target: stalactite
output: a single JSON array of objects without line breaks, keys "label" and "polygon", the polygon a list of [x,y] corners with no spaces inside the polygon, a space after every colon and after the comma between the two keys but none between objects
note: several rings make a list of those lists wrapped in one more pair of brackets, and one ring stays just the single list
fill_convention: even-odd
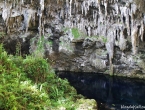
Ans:
[{"label": "stalactite", "polygon": [[108,12],[107,14],[108,9],[107,11],[108,5],[108,0],[105,0],[104,4],[105,8],[105,16],[107,16]]},{"label": "stalactite", "polygon": [[44,29],[43,25],[41,24],[43,24],[42,21],[43,23],[42,19],[44,8],[44,0],[40,0],[40,9],[38,13],[39,13],[39,28],[38,26],[39,32],[39,37],[41,37],[42,31],[42,29]]},{"label": "stalactite", "polygon": [[[2,17],[5,22],[7,33],[13,32],[16,30],[21,30],[18,32],[22,33],[31,31],[35,30],[39,31],[39,35],[40,37],[45,34],[52,34],[50,25],[52,25],[56,28],[61,30],[62,27],[67,28],[78,28],[82,33],[83,31],[82,37],[90,37],[90,39],[95,37],[97,41],[102,43],[102,44],[107,46],[102,48],[106,51],[107,48],[109,56],[110,67],[110,71],[113,72],[113,65],[116,66],[112,60],[114,59],[116,62],[116,55],[114,58],[114,54],[124,52],[124,54],[129,51],[130,47],[129,48],[130,44],[127,45],[127,42],[132,43],[132,50],[133,54],[137,54],[139,49],[140,54],[143,49],[143,42],[138,43],[140,39],[144,42],[145,24],[145,16],[140,7],[135,4],[132,0],[125,2],[125,0],[121,1],[117,0],[55,0],[2,0],[4,1],[3,5],[5,6],[0,5],[1,9]],[[71,34],[71,29],[69,29],[68,34],[69,35],[65,35],[70,37],[71,41],[74,39]],[[107,42],[101,39],[102,35]],[[127,30],[124,35],[124,29]],[[137,24],[141,25],[140,29]],[[116,48],[114,50],[114,44]],[[44,29],[44,24],[46,28]],[[38,15],[36,18],[36,14]]]},{"label": "stalactite", "polygon": [[140,29],[141,41],[144,41],[144,37],[143,39],[145,31],[144,21],[141,21],[141,29]]},{"label": "stalactite", "polygon": [[139,39],[139,30],[140,26],[135,26],[132,31],[131,39],[132,45],[132,50],[133,54],[137,54],[138,53]]},{"label": "stalactite", "polygon": [[27,33],[29,26],[32,15],[32,10],[30,9],[26,9],[28,10],[25,10],[23,14],[24,14],[24,19],[25,29]]},{"label": "stalactite", "polygon": [[79,3],[75,0],[75,12],[78,13],[79,7]]},{"label": "stalactite", "polygon": [[126,41],[123,30],[122,29],[120,33],[119,46],[120,50],[123,51],[126,49]]},{"label": "stalactite", "polygon": [[21,0],[21,4],[24,4],[24,0]]},{"label": "stalactite", "polygon": [[70,10],[69,15],[71,18],[72,8],[72,0],[70,0],[69,6],[70,4]]}]

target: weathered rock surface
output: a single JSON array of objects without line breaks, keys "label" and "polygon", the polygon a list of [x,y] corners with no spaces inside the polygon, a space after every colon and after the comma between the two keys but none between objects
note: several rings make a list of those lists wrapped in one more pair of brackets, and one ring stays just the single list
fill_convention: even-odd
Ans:
[{"label": "weathered rock surface", "polygon": [[93,99],[81,99],[77,100],[78,105],[79,105],[77,109],[75,110],[99,110],[97,108],[96,101]]},{"label": "weathered rock surface", "polygon": [[[144,77],[145,73],[145,66],[144,68],[145,59],[144,55],[145,51],[144,47],[145,37],[145,15],[144,13],[145,1],[143,0],[80,0],[26,0],[0,0],[0,39],[4,44],[4,46],[9,53],[16,53],[15,47],[19,42],[21,45],[21,52],[25,54],[32,53],[37,49],[39,44],[44,47],[42,53],[44,53],[46,58],[47,56],[52,63],[52,66],[57,70],[77,71],[88,72],[116,73],[118,75]],[[43,35],[43,45],[41,40]],[[50,40],[51,37],[55,37],[53,39]],[[57,29],[57,35],[55,34]],[[30,51],[27,50],[30,48]]]}]

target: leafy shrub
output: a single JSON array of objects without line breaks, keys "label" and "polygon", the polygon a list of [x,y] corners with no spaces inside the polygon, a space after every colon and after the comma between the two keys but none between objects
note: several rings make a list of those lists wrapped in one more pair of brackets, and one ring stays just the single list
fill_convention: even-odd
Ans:
[{"label": "leafy shrub", "polygon": [[23,65],[24,71],[28,76],[30,78],[34,81],[36,82],[40,82],[45,81],[46,76],[49,72],[49,70],[48,72],[49,68],[48,64],[46,60],[42,58],[36,58],[28,56],[29,57],[25,57],[27,58],[23,60]]},{"label": "leafy shrub", "polygon": [[57,110],[61,107],[62,107],[68,110],[75,110],[75,109],[77,105],[76,103],[75,105],[76,99],[81,98],[83,97],[78,95],[75,89],[68,84],[70,83],[66,80],[63,80],[59,78],[55,75],[53,70],[50,67],[46,60],[42,58],[38,57],[27,56],[26,58],[22,58],[21,56],[17,56],[7,55],[7,54],[3,49],[2,45],[0,45],[0,110],[46,110],[44,109],[51,110]]},{"label": "leafy shrub", "polygon": [[0,40],[2,37],[3,39],[6,34],[5,32],[4,32],[0,32]]},{"label": "leafy shrub", "polygon": [[[50,105],[50,102],[48,94],[43,90],[43,92],[38,89],[38,86],[33,84],[28,78],[23,75],[24,73],[11,61],[13,61],[7,54],[3,49],[2,45],[0,45],[0,82],[0,109],[3,110],[28,110],[32,109],[35,110],[37,109],[42,110]],[[24,79],[25,79],[25,81],[21,80]]]}]

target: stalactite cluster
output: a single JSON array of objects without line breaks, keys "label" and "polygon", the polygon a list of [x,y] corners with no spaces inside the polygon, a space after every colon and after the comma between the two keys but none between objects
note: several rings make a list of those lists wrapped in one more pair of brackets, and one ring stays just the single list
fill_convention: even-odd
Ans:
[{"label": "stalactite cluster", "polygon": [[[17,31],[26,33],[34,30],[38,32],[40,37],[47,34],[52,34],[52,26],[60,30],[64,28],[76,28],[81,31],[85,35],[90,37],[95,36],[102,36],[107,39],[105,43],[106,49],[109,55],[110,65],[112,65],[116,47],[119,48],[122,53],[126,53],[124,52],[130,50],[134,55],[138,54],[140,50],[140,46],[142,45],[145,40],[145,30],[144,26],[145,22],[144,8],[145,0],[128,0],[130,1],[122,0],[5,0],[4,2],[0,1],[0,9],[1,9],[0,13],[3,20],[6,26],[6,33],[9,34],[13,32],[17,32]],[[71,30],[68,31],[68,36],[73,36],[69,33]],[[72,40],[74,38],[68,37]],[[128,47],[131,45],[131,48]]]}]

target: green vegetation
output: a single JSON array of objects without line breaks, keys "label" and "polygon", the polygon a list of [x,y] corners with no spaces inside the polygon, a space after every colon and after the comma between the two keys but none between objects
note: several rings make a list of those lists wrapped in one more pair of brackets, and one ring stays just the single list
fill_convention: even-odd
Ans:
[{"label": "green vegetation", "polygon": [[0,38],[4,38],[4,37],[6,34],[7,33],[1,32],[0,33]]},{"label": "green vegetation", "polygon": [[21,57],[21,50],[20,52],[21,48],[21,43],[19,41],[16,45],[16,56],[20,55]]},{"label": "green vegetation", "polygon": [[75,101],[83,96],[79,96],[74,88],[70,86],[67,80],[63,80],[59,78],[55,75],[53,70],[51,68],[46,59],[41,58],[43,57],[26,56],[26,58],[22,58],[22,57],[17,55],[17,56],[8,55],[4,50],[2,45],[0,45],[0,110],[58,110],[56,109],[63,107],[67,109],[65,110],[76,110],[74,109],[78,106]]},{"label": "green vegetation", "polygon": [[44,45],[46,42],[44,38],[44,37],[43,35],[40,39],[38,36],[33,38],[30,40],[30,45],[33,45],[30,50],[30,52],[33,56],[34,57],[40,57],[40,58],[44,56]]},{"label": "green vegetation", "polygon": [[80,37],[80,33],[78,29],[79,28],[72,28],[72,33],[75,39],[76,39]]},{"label": "green vegetation", "polygon": [[103,36],[101,36],[102,41],[105,43],[107,42],[107,38],[106,38]]},{"label": "green vegetation", "polygon": [[65,34],[70,28],[71,30],[72,34],[74,37],[74,39],[76,39],[80,37],[82,36],[80,35],[84,34],[77,28],[71,28],[66,27],[62,29],[64,32]]},{"label": "green vegetation", "polygon": [[82,39],[82,37],[86,38],[90,38],[96,40],[100,40],[104,42],[105,44],[107,42],[107,38],[103,36],[99,36],[95,35],[91,36],[84,35],[86,34],[82,32],[77,28],[70,28],[66,27],[61,30],[64,31],[65,34],[69,29],[71,29],[72,34],[74,37],[74,39],[77,39],[81,37]]},{"label": "green vegetation", "polygon": [[44,36],[42,36],[42,37],[38,39],[38,44],[37,42],[38,47],[38,51],[42,50],[43,49],[44,41]]},{"label": "green vegetation", "polygon": [[90,37],[98,39],[100,37],[96,35]]},{"label": "green vegetation", "polygon": [[48,44],[52,46],[52,41],[48,41]]}]

